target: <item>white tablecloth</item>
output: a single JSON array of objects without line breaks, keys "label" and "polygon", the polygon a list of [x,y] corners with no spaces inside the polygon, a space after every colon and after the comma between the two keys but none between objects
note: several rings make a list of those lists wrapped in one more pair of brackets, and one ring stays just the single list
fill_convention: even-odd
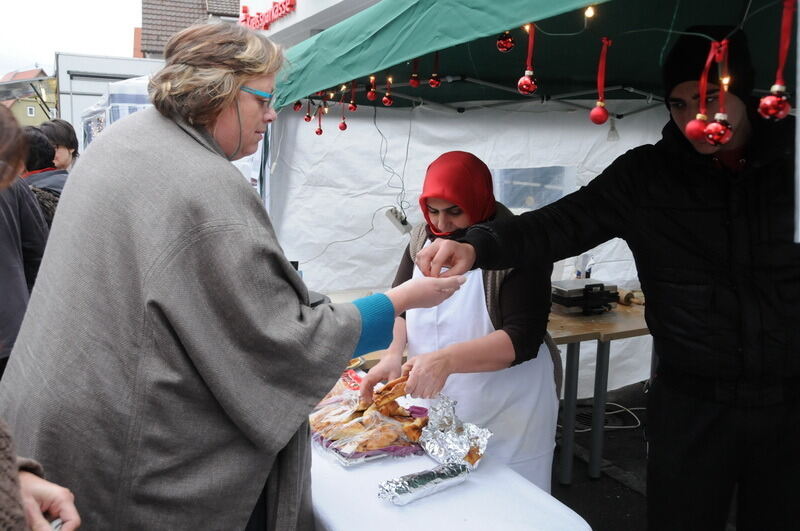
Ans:
[{"label": "white tablecloth", "polygon": [[573,531],[590,530],[588,524],[572,510],[504,465],[492,463],[488,455],[465,482],[403,506],[377,499],[378,486],[380,482],[414,472],[432,468],[438,464],[427,456],[415,456],[399,459],[385,458],[345,468],[323,454],[315,446],[312,464],[312,486],[314,510],[318,531],[356,531],[360,530],[407,531],[426,529],[456,530],[551,531]]}]

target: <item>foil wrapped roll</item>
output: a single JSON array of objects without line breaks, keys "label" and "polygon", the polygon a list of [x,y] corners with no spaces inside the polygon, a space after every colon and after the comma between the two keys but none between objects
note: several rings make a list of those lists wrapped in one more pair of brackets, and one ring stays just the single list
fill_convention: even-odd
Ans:
[{"label": "foil wrapped roll", "polygon": [[396,505],[404,505],[410,502],[427,496],[458,484],[466,480],[470,470],[465,463],[447,463],[431,469],[406,475],[399,478],[384,481],[379,485],[378,498],[389,501]]},{"label": "foil wrapped roll", "polygon": [[429,408],[429,421],[427,426],[423,428],[420,443],[428,454],[439,463],[460,463],[475,468],[484,454],[488,441],[492,434],[488,429],[482,428],[470,423],[462,423],[455,414],[455,401],[441,394],[439,401]]}]

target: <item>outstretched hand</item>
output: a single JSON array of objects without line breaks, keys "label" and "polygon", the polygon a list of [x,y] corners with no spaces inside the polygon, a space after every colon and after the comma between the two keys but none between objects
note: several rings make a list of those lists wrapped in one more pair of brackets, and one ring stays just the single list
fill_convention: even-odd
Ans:
[{"label": "outstretched hand", "polygon": [[[424,275],[430,277],[440,277],[444,278],[461,275],[472,268],[476,259],[475,249],[472,245],[439,238],[435,240],[429,245],[418,252],[415,261],[417,266]],[[450,268],[443,272],[442,268]]]},{"label": "outstretched hand", "polygon": [[409,375],[406,385],[406,392],[415,398],[433,398],[442,390],[448,377],[453,371],[450,365],[450,358],[442,350],[420,355],[409,359],[402,367],[402,372]]},{"label": "outstretched hand", "polygon": [[401,374],[402,353],[398,356],[391,355],[387,353],[382,358],[375,366],[371,368],[360,384],[360,397],[362,402],[371,403],[373,399],[373,392],[375,385],[383,381],[390,381],[398,378]]},{"label": "outstretched hand", "polygon": [[45,480],[27,471],[21,471],[19,475],[20,491],[26,519],[28,526],[34,531],[50,531],[52,527],[44,515],[61,519],[62,523],[61,531],[73,531],[80,526],[81,520],[74,502],[74,496],[68,489]]},{"label": "outstretched hand", "polygon": [[455,276],[451,278],[432,278],[424,277],[411,279],[389,290],[386,294],[391,299],[397,316],[410,308],[428,308],[436,306],[451,296],[467,279],[462,276]]}]

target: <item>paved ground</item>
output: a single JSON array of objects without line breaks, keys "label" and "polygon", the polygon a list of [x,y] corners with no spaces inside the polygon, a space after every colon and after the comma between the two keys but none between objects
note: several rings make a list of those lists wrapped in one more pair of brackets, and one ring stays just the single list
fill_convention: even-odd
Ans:
[{"label": "paved ground", "polygon": [[[646,444],[644,434],[647,416],[646,407],[646,384],[638,383],[608,393],[608,402],[606,410],[606,430],[604,436],[602,475],[599,479],[588,478],[588,468],[592,406],[591,400],[579,401],[576,419],[576,429],[585,428],[584,432],[576,434],[576,449],[573,464],[573,479],[571,485],[561,485],[557,477],[559,457],[557,448],[553,470],[552,495],[581,515],[595,531],[646,531]],[[735,513],[732,509],[726,531],[735,531]],[[621,411],[621,406],[628,408],[632,413]]]},{"label": "paved ground", "polygon": [[[621,426],[635,426],[638,422],[628,413],[623,412],[607,415],[607,428],[604,439],[604,460],[602,477],[594,480],[588,477],[587,467],[590,431],[576,434],[576,450],[574,459],[572,485],[565,486],[558,483],[557,466],[560,457],[557,448],[552,487],[552,494],[583,517],[595,531],[637,531],[646,529],[646,497],[645,493],[646,451],[643,426],[646,419],[646,410],[632,409],[633,413],[638,416],[642,425],[623,430]],[[629,408],[643,408],[645,400],[644,384],[635,384],[609,394],[607,412],[619,410],[615,403]],[[589,425],[591,416],[591,401],[579,402],[577,419],[578,429],[581,424]]]}]

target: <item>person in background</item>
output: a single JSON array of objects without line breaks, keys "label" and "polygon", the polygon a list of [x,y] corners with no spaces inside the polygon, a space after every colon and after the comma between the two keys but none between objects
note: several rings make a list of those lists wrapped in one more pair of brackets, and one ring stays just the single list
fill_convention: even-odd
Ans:
[{"label": "person in background", "polygon": [[[734,494],[738,530],[795,529],[800,518],[800,507],[794,499],[800,463],[796,456],[800,443],[800,335],[797,312],[800,305],[800,245],[794,243],[795,119],[770,122],[756,115],[757,101],[751,96],[754,76],[745,35],[732,27],[692,27],[675,44],[663,66],[664,90],[671,117],[658,144],[641,146],[621,156],[587,186],[547,207],[516,217],[470,228],[461,242],[440,240],[418,254],[418,266],[427,275],[440,276],[441,266],[452,266],[442,277],[479,268],[527,267],[577,255],[611,238],[622,237],[631,247],[647,302],[645,314],[659,361],[648,397],[648,460],[647,483],[648,527],[652,530],[725,530]],[[728,144],[716,145],[686,137],[685,126],[699,111],[699,81],[712,39],[719,41],[728,37],[730,84],[726,108],[733,135]],[[719,77],[708,78],[708,117],[719,110]]]},{"label": "person in background", "polygon": [[79,145],[76,133],[73,127],[68,121],[56,118],[45,122],[39,125],[39,129],[47,136],[55,150],[53,164],[57,169],[69,171],[78,159],[79,155]]},{"label": "person in background", "polygon": [[25,170],[22,176],[28,185],[48,190],[60,196],[68,177],[68,170],[60,169],[55,166],[53,161],[55,156],[56,150],[48,138],[39,128],[32,126],[27,126],[22,129],[28,141],[28,152],[25,163]]},{"label": "person in background", "polygon": [[19,449],[40,461],[54,480],[66,485],[75,493],[84,523],[90,529],[311,529],[315,523],[311,506],[309,412],[333,386],[353,356],[387,347],[396,315],[411,308],[436,305],[453,293],[464,279],[418,279],[351,303],[310,306],[307,288],[284,255],[260,197],[230,161],[255,153],[276,113],[270,103],[283,57],[281,50],[264,36],[240,25],[221,23],[190,27],[174,35],[165,46],[165,66],[150,79],[150,94],[154,107],[121,119],[94,141],[74,169],[61,200],[43,264],[0,391],[0,412],[10,423]]},{"label": "person in background", "polygon": [[48,227],[51,227],[59,199],[68,176],[68,171],[56,168],[53,164],[55,149],[49,140],[40,129],[32,126],[26,126],[23,130],[28,142],[28,153],[25,164],[25,170],[21,175],[25,182],[30,188],[38,201]]},{"label": "person in background", "polygon": [[[25,159],[26,145],[25,138],[11,112],[5,106],[0,106],[0,289],[4,299],[0,305],[0,353],[7,353],[6,346],[13,341],[25,308],[16,302],[21,299],[27,301],[28,283],[25,277],[28,272],[21,255],[35,250],[36,258],[30,266],[31,273],[35,274],[41,254],[39,242],[43,245],[47,232],[35,201],[28,189],[17,177]],[[72,531],[80,526],[80,518],[74,504],[74,497],[69,490],[43,479],[42,467],[33,460],[16,457],[8,426],[0,419],[0,529],[11,531],[45,531],[52,528],[47,518],[59,518],[62,523],[61,531]],[[19,229],[31,222],[42,234],[32,240],[16,234],[13,228]],[[8,357],[4,357],[1,362],[4,368]],[[29,227],[22,232],[31,231]]]},{"label": "person in background", "polygon": [[[31,292],[39,270],[48,237],[48,228],[35,196],[26,183],[17,177],[26,159],[10,152],[2,163],[3,179],[0,183],[0,293],[2,297],[0,304],[0,378],[2,377],[24,316]],[[3,111],[4,129],[10,129],[17,135],[5,140],[13,149],[23,153],[30,137],[20,130]],[[44,145],[52,154],[52,148],[42,134]]]},{"label": "person in background", "polygon": [[[466,273],[467,280],[456,295],[435,308],[410,310],[395,320],[393,341],[378,363],[363,380],[362,397],[369,401],[375,383],[400,376],[403,352],[408,347],[408,361],[401,369],[410,375],[405,389],[413,396],[431,398],[440,392],[457,402],[456,413],[460,419],[489,429],[493,434],[486,452],[546,491],[550,491],[558,402],[554,377],[554,364],[547,346],[543,343],[550,307],[550,265],[535,268],[494,271],[476,269]],[[427,169],[419,204],[426,222],[416,227],[399,266],[394,285],[424,276],[412,261],[417,253],[432,241],[462,237],[468,227],[480,222],[510,218],[514,215],[493,197],[491,173],[485,163],[471,153],[453,150],[438,157]]]}]

